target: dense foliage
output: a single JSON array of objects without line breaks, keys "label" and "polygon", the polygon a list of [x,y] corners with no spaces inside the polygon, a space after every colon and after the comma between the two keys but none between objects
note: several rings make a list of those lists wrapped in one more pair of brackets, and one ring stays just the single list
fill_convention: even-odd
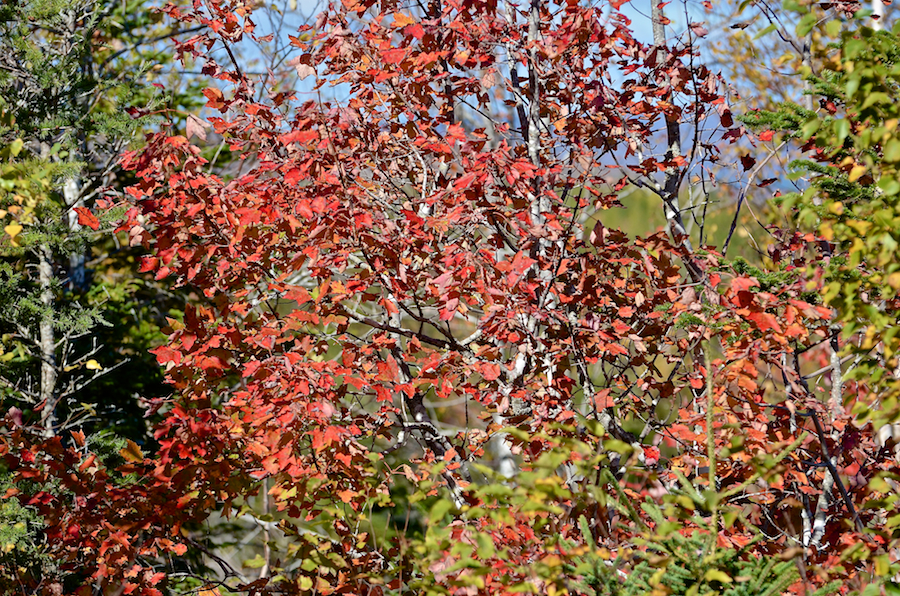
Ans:
[{"label": "dense foliage", "polygon": [[[895,261],[900,140],[895,139],[898,37],[866,28],[858,6],[786,6],[799,14],[798,35],[830,36],[816,69],[808,59],[806,92],[817,104],[734,114],[726,81],[703,63],[704,24],[689,22],[672,38],[663,2],[651,1],[653,44],[639,41],[618,4],[438,0],[413,6],[372,0],[335,3],[288,39],[298,91],[276,82],[275,71],[253,76],[234,47],[271,40],[256,33],[252,3],[211,1],[164,8],[168,18],[193,35],[174,44],[184,64],[201,63],[207,120],[177,112],[121,158],[132,184],[75,212],[88,229],[115,221],[123,243],[146,251],[138,271],[191,293],[182,313],[171,313],[155,354],[173,394],[146,402],[158,421],[151,441],[116,439],[73,430],[65,435],[13,408],[6,415],[0,448],[11,474],[2,513],[12,529],[0,534],[20,571],[8,585],[22,593],[129,594],[196,593],[377,594],[873,594],[896,590],[897,559],[897,313],[900,267]],[[779,180],[756,181],[755,157],[744,153],[744,183],[775,188],[768,242],[735,259],[725,257],[734,230],[709,230],[711,203],[726,202],[735,219],[752,204],[722,181],[734,148],[776,147],[805,155]],[[635,236],[608,224],[613,209],[634,213],[635,188],[665,216],[665,229]],[[37,173],[41,197],[66,174]],[[21,168],[18,145],[10,143],[6,168]],[[261,547],[238,563],[258,535]]]}]

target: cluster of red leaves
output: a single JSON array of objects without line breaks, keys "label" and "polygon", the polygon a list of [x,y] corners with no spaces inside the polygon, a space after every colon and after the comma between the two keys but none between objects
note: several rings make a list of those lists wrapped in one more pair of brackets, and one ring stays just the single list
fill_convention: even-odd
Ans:
[{"label": "cluster of red leaves", "polygon": [[[618,202],[614,191],[633,179],[686,170],[687,160],[648,150],[665,121],[703,121],[711,105],[718,115],[727,112],[717,78],[700,66],[689,67],[693,47],[655,49],[633,39],[624,16],[568,1],[552,15],[542,7],[540,40],[528,40],[519,13],[504,14],[492,0],[432,2],[421,19],[387,3],[347,0],[294,38],[296,71],[324,85],[345,85],[350,91],[347,102],[297,102],[290,93],[270,92],[266,102],[243,74],[212,62],[207,52],[217,43],[231,44],[254,32],[247,5],[212,1],[190,14],[169,8],[169,16],[210,29],[178,46],[178,52],[207,62],[203,70],[231,89],[206,89],[213,131],[250,164],[241,176],[229,180],[209,172],[208,163],[185,137],[161,132],[123,160],[140,181],[127,191],[133,204],[121,229],[150,250],[140,270],[198,289],[201,295],[156,354],[175,392],[156,431],[159,451],[110,472],[77,445],[65,448],[59,439],[30,443],[22,428],[3,439],[2,451],[20,479],[42,484],[57,478],[66,490],[17,495],[46,516],[49,543],[65,565],[126,593],[158,594],[152,558],[185,551],[180,528],[259,490],[263,478],[286,530],[324,519],[336,501],[352,513],[391,503],[396,457],[404,456],[405,481],[432,494],[447,489],[468,505],[490,507],[470,490],[472,463],[491,461],[489,443],[509,424],[535,438],[507,440],[523,471],[552,446],[548,436],[577,437],[585,420],[600,422],[609,435],[630,444],[647,443],[642,465],[622,483],[636,500],[676,489],[675,471],[690,474],[706,461],[706,378],[713,375],[718,479],[744,517],[719,533],[722,546],[744,546],[751,539],[751,524],[772,535],[754,548],[771,553],[790,547],[823,484],[822,458],[834,457],[856,509],[873,496],[865,480],[889,463],[874,446],[872,428],[854,428],[850,403],[823,403],[800,374],[801,356],[829,337],[829,310],[805,301],[804,255],[815,253],[815,238],[795,239],[780,248],[795,259],[774,286],[733,269],[712,250],[696,255],[661,233],[641,240],[587,222]],[[472,531],[490,535],[497,554],[484,556],[483,593],[497,594],[528,577],[523,570],[547,558],[558,535],[582,541],[574,512],[597,511],[596,539],[612,549],[628,546],[641,529],[616,522],[603,504],[585,502],[571,486],[548,497],[564,513],[535,516],[512,509],[513,522],[455,520],[453,540],[473,540]],[[373,593],[400,583],[404,574],[425,574],[393,544],[381,549],[339,520],[333,554],[355,564],[354,573],[312,574],[319,593]],[[825,545],[861,541],[843,500],[833,500]],[[794,442],[805,429],[810,433],[766,478],[747,484],[769,455]],[[449,586],[465,578],[449,550],[428,572]],[[438,424],[461,422],[462,411],[439,403],[463,398],[468,426],[447,437]],[[836,564],[843,549],[810,553],[808,563]],[[487,116],[480,128],[455,112],[463,104]],[[530,77],[508,76],[508,63],[530,66]],[[301,571],[278,589],[302,592]],[[528,143],[531,126],[540,126],[537,158]],[[710,345],[719,351],[708,371],[702,357]],[[880,513],[857,511],[862,525]],[[444,463],[437,486],[429,469]]]}]

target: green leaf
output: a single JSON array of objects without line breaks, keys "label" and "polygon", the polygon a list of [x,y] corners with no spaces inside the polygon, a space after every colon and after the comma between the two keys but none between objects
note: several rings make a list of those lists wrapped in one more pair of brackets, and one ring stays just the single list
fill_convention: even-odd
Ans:
[{"label": "green leaf", "polygon": [[796,31],[796,35],[799,37],[804,37],[809,34],[818,22],[818,16],[814,13],[809,13],[803,17],[797,26]]},{"label": "green leaf", "polygon": [[860,109],[865,109],[874,105],[879,102],[885,104],[889,104],[894,103],[885,92],[876,92],[868,95],[866,99]]},{"label": "green leaf", "polygon": [[821,120],[817,119],[813,119],[804,124],[801,129],[801,134],[804,139],[808,139],[814,135],[818,131],[822,124]]},{"label": "green leaf", "polygon": [[432,507],[429,514],[431,522],[436,522],[442,519],[454,506],[452,502],[446,499],[439,499]]},{"label": "green leaf", "polygon": [[848,98],[852,98],[856,92],[859,88],[860,84],[860,78],[857,76],[851,76],[845,86],[845,93]]},{"label": "green leaf", "polygon": [[844,118],[843,119],[839,119],[834,122],[834,130],[836,138],[836,145],[841,146],[849,134],[850,130],[850,123],[848,119]]},{"label": "green leaf", "polygon": [[885,195],[892,196],[900,193],[900,181],[891,176],[883,176],[878,183],[878,187],[884,191]]},{"label": "green leaf", "polygon": [[479,532],[475,534],[475,539],[477,546],[477,555],[483,559],[487,559],[494,556],[495,552],[495,546],[491,537],[487,534]]},{"label": "green leaf", "polygon": [[9,146],[9,154],[11,158],[16,158],[24,147],[24,141],[21,139],[15,139]]},{"label": "green leaf", "polygon": [[883,153],[884,160],[890,163],[895,163],[900,162],[900,140],[892,139],[885,145]]},{"label": "green leaf", "polygon": [[777,28],[775,24],[771,24],[757,33],[753,38],[754,41],[759,39],[764,36],[770,34],[768,33],[774,32]]},{"label": "green leaf", "polygon": [[861,596],[876,596],[880,594],[880,586],[877,582],[873,582],[866,586],[862,591]]},{"label": "green leaf", "polygon": [[604,448],[608,451],[610,451],[624,455],[627,455],[632,453],[634,449],[632,446],[622,441],[614,439],[611,439],[604,441]]},{"label": "green leaf", "polygon": [[254,568],[262,568],[266,562],[264,558],[258,553],[253,559],[250,559],[243,562],[243,567]]}]

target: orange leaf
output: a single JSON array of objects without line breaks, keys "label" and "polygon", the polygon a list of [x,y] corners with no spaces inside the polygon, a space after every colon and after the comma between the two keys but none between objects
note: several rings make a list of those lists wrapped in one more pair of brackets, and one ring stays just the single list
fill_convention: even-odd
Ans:
[{"label": "orange leaf", "polygon": [[392,14],[394,23],[393,26],[399,28],[414,24],[416,23],[416,19],[409,15],[397,12]]},{"label": "orange leaf", "polygon": [[139,446],[132,440],[127,440],[127,446],[119,452],[126,461],[138,463],[143,462],[144,456]]},{"label": "orange leaf", "polygon": [[88,209],[84,207],[75,207],[74,210],[78,216],[78,223],[94,230],[98,230],[100,223],[96,216]]}]

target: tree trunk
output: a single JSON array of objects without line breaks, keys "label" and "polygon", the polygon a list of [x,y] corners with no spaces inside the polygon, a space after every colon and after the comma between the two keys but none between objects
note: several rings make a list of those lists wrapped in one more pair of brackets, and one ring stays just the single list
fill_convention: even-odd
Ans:
[{"label": "tree trunk", "polygon": [[49,437],[55,435],[57,422],[56,409],[58,399],[57,394],[57,383],[58,373],[56,368],[54,321],[54,295],[52,285],[53,279],[52,252],[49,246],[45,244],[39,247],[38,254],[39,284],[41,291],[41,302],[44,309],[39,326],[41,361],[41,373],[40,398],[43,405],[41,412],[41,424],[44,434]]},{"label": "tree trunk", "polygon": [[[68,227],[73,233],[78,231],[83,227],[79,224],[77,215],[74,209],[85,205],[82,195],[80,177],[73,177],[66,181],[63,188],[63,193],[68,212]],[[88,284],[86,266],[86,257],[84,253],[74,253],[69,256],[69,270],[68,274],[69,280],[73,287],[79,290],[84,291],[88,289]]]},{"label": "tree trunk", "polygon": [[[683,222],[679,200],[679,188],[680,176],[677,168],[671,166],[666,168],[662,192],[665,215],[670,234],[677,243],[684,243],[688,250],[692,252],[689,239]],[[657,49],[657,68],[663,68],[668,59],[667,41],[665,30],[666,19],[663,12],[663,0],[651,0],[651,11],[653,42]],[[664,158],[669,161],[681,155],[681,145],[682,141],[679,122],[676,117],[666,115],[667,150]],[[672,97],[671,91],[667,91],[666,100],[671,103]]]},{"label": "tree trunk", "polygon": [[884,29],[883,22],[885,13],[884,12],[884,3],[880,0],[872,0],[872,28],[876,31],[880,31]]}]

